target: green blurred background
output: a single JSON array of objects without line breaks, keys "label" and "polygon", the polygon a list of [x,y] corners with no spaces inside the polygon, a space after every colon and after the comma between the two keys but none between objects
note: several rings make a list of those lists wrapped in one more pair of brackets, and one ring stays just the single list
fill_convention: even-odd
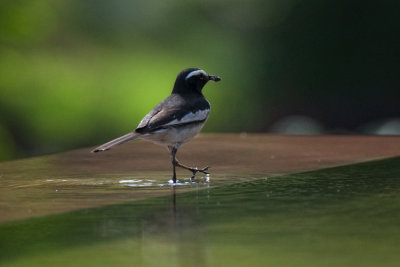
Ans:
[{"label": "green blurred background", "polygon": [[396,0],[371,1],[269,0],[230,1],[222,0],[187,1],[173,0],[157,1],[107,0],[69,1],[41,0],[2,0],[0,4],[0,160],[4,160],[100,144],[135,128],[142,117],[156,104],[169,94],[177,74],[186,67],[198,67],[222,77],[222,83],[207,85],[204,92],[214,108],[204,132],[269,132],[295,134],[357,133],[370,134],[400,134],[400,77],[399,73],[400,53],[400,2]]}]

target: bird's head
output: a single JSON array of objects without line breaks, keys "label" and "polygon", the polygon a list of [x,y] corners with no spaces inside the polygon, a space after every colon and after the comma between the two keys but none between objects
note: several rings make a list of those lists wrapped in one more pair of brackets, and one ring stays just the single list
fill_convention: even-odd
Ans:
[{"label": "bird's head", "polygon": [[189,93],[193,92],[200,93],[205,84],[209,81],[217,82],[221,80],[220,77],[212,75],[208,75],[205,71],[197,68],[189,68],[180,72],[177,77],[174,86],[173,93],[178,93],[182,94]]}]

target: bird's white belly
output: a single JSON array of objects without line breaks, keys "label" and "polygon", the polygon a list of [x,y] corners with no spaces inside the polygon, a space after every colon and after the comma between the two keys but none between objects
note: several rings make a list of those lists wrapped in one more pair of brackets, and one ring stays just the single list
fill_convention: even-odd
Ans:
[{"label": "bird's white belly", "polygon": [[159,145],[166,146],[171,146],[177,143],[184,143],[188,141],[198,134],[204,126],[205,122],[201,122],[203,123],[198,123],[186,125],[178,127],[171,127],[154,132],[150,134],[146,134],[139,137],[145,140],[152,142]]}]

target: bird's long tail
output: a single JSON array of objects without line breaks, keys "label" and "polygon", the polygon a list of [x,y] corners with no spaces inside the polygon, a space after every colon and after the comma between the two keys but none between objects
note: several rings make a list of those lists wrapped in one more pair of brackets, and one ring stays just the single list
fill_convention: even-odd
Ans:
[{"label": "bird's long tail", "polygon": [[93,153],[104,151],[109,149],[112,147],[126,142],[137,138],[141,135],[140,134],[135,132],[131,132],[129,133],[124,135],[120,137],[110,141],[98,147],[91,151]]}]

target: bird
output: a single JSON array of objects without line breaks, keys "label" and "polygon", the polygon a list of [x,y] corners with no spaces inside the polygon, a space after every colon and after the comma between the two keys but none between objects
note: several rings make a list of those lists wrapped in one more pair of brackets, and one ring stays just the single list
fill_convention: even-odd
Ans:
[{"label": "bird", "polygon": [[177,183],[176,168],[177,166],[192,172],[192,178],[194,178],[197,172],[208,174],[208,166],[204,168],[190,167],[184,165],[179,162],[176,157],[177,152],[181,145],[189,141],[199,133],[205,124],[210,114],[210,104],[201,91],[208,81],[219,82],[221,78],[215,75],[208,75],[204,70],[197,68],[186,68],[178,74],[173,87],[172,93],[165,99],[157,105],[141,120],[136,129],[122,136],[112,140],[92,150],[93,153],[105,151],[117,145],[139,138],[167,148],[170,154],[173,171],[173,175],[172,179],[173,183]]}]

